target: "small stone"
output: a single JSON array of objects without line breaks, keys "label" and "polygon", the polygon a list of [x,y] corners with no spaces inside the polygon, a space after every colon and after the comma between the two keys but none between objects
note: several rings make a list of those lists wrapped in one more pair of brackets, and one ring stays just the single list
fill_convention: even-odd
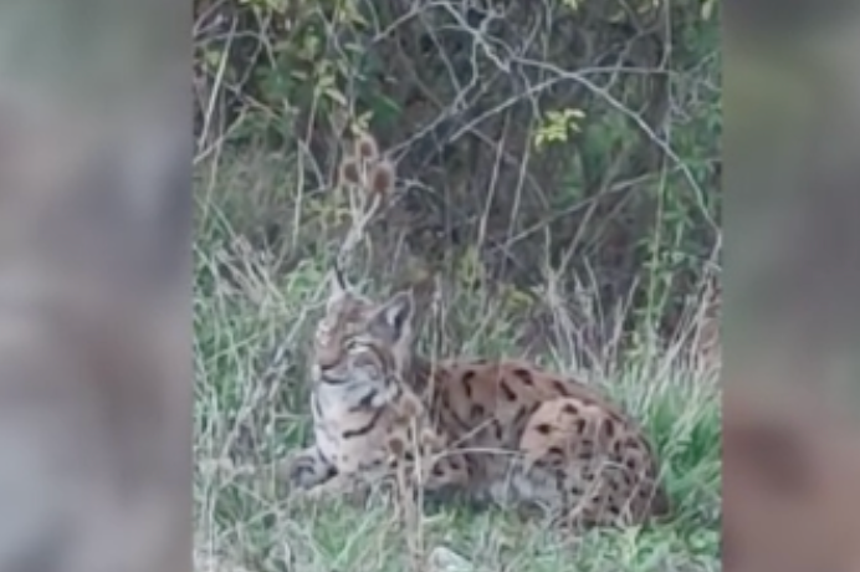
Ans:
[{"label": "small stone", "polygon": [[477,569],[470,561],[447,548],[442,546],[438,546],[431,551],[428,560],[428,569],[432,572],[473,572]]}]

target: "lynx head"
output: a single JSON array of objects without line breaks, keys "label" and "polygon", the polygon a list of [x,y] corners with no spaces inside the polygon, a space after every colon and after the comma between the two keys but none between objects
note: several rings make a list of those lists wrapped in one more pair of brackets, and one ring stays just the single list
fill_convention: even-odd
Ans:
[{"label": "lynx head", "polygon": [[336,266],[330,279],[330,290],[325,314],[316,328],[313,365],[320,380],[331,384],[360,383],[376,384],[385,383],[393,376],[398,376],[408,368],[413,338],[412,322],[414,313],[414,300],[410,291],[406,290],[398,292],[385,301],[378,303],[353,291]]}]

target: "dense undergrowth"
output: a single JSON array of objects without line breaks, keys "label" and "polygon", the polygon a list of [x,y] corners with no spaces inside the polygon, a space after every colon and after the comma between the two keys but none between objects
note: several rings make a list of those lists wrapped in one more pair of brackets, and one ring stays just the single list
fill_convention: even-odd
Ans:
[{"label": "dense undergrowth", "polygon": [[[308,425],[306,355],[309,337],[324,298],[324,276],[330,262],[324,255],[293,260],[288,252],[277,253],[258,248],[236,229],[237,219],[229,214],[250,190],[242,184],[252,159],[214,170],[214,188],[200,182],[196,255],[196,311],[197,399],[196,425],[198,554],[201,566],[216,564],[222,569],[327,571],[344,569],[364,571],[419,569],[448,549],[463,558],[473,570],[718,570],[720,451],[719,386],[711,364],[662,347],[636,355],[607,353],[593,358],[603,366],[584,368],[570,350],[580,336],[565,313],[566,302],[556,301],[551,335],[532,359],[599,385],[643,420],[664,458],[665,478],[678,511],[671,523],[640,531],[600,532],[576,539],[559,539],[535,524],[525,524],[499,512],[475,513],[454,506],[425,515],[405,529],[382,504],[367,513],[334,504],[300,508],[278,494],[272,463],[306,440]],[[527,322],[529,308],[509,307],[475,293],[452,293],[450,298],[437,298],[437,317],[425,318],[420,345],[428,352],[442,342],[449,354],[522,355],[515,334]],[[389,277],[383,275],[366,285],[370,292],[390,293]],[[298,230],[297,240],[324,242],[323,232],[307,228]]]},{"label": "dense undergrowth", "polygon": [[[719,210],[720,67],[716,2],[597,2],[562,0],[524,4],[515,0],[478,3],[341,0],[307,1],[196,1],[198,125],[195,315],[196,395],[196,519],[198,570],[388,571],[719,570],[720,420],[718,375],[713,357],[700,351],[695,338],[713,329],[720,247]],[[497,512],[476,513],[454,506],[415,516],[404,527],[382,503],[364,512],[334,504],[301,507],[278,494],[271,464],[308,438],[306,359],[310,332],[321,309],[325,274],[347,227],[345,200],[330,185],[351,131],[369,127],[398,165],[397,198],[371,230],[368,246],[350,269],[353,279],[375,294],[410,286],[418,293],[422,351],[443,355],[520,355],[600,386],[640,418],[657,444],[677,516],[661,526],[564,538]]]}]

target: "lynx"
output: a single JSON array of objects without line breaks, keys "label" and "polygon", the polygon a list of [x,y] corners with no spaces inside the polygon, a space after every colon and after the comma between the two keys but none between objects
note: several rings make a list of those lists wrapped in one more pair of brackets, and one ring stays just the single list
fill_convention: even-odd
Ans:
[{"label": "lynx", "polygon": [[[530,515],[538,512],[561,524],[601,525],[635,523],[669,512],[668,498],[658,479],[658,460],[649,442],[634,420],[590,387],[519,360],[456,359],[433,363],[413,353],[413,319],[415,305],[411,291],[403,290],[379,303],[349,287],[336,263],[325,313],[316,328],[312,360],[312,409],[315,443],[291,457],[284,469],[293,488],[315,491],[343,490],[353,483],[366,484],[409,476],[406,483],[444,499],[453,493],[475,503],[512,504]],[[352,229],[342,247],[339,259],[349,253],[364,234],[367,224],[393,190],[394,168],[380,157],[376,141],[366,135],[341,166],[341,182],[360,191]]]},{"label": "lynx", "polygon": [[325,320],[321,322],[315,336],[315,353],[312,367],[313,388],[311,402],[315,440],[314,444],[294,457],[289,471],[292,484],[308,490],[326,484],[324,490],[347,490],[358,485],[372,485],[395,475],[398,468],[404,468],[404,475],[418,475],[425,490],[442,492],[464,486],[469,482],[465,461],[459,456],[446,453],[447,444],[442,433],[437,432],[420,397],[404,380],[408,373],[410,348],[412,344],[411,318],[414,306],[412,295],[403,292],[376,306],[364,299],[351,297],[338,271],[334,277]]},{"label": "lynx", "polygon": [[354,292],[336,272],[326,310],[314,336],[312,409],[316,441],[292,460],[290,478],[297,487],[310,489],[343,479],[379,479],[401,465],[413,467],[414,460],[401,445],[411,443],[417,437],[407,429],[416,426],[423,432],[419,443],[431,460],[424,471],[426,491],[448,493],[455,491],[478,503],[514,504],[530,514],[537,510],[557,522],[590,526],[634,524],[669,512],[668,499],[658,479],[658,462],[653,449],[636,422],[592,388],[518,360],[455,359],[434,364],[412,353],[414,305],[410,291],[401,291],[380,304]]}]

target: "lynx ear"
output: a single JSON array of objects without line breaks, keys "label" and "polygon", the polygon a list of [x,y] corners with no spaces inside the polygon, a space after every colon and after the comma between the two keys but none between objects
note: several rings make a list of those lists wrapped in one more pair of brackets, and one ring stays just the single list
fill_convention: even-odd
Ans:
[{"label": "lynx ear", "polygon": [[349,285],[346,280],[343,272],[339,264],[335,262],[329,274],[329,296],[327,306],[330,309],[337,303],[343,300],[349,294]]},{"label": "lynx ear", "polygon": [[397,293],[377,309],[369,323],[370,332],[389,343],[397,343],[411,333],[411,324],[414,313],[414,298],[410,290],[404,290]]}]

